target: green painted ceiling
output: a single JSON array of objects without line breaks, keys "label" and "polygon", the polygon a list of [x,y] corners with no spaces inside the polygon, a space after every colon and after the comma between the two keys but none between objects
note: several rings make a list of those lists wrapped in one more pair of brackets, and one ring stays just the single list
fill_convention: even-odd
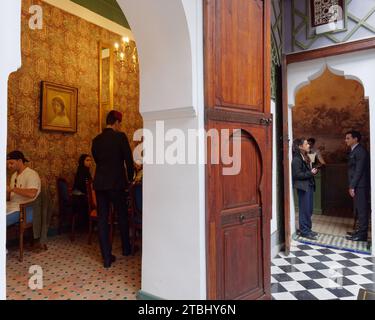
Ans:
[{"label": "green painted ceiling", "polygon": [[128,22],[116,0],[71,0],[71,1],[84,7],[120,25],[130,29]]}]

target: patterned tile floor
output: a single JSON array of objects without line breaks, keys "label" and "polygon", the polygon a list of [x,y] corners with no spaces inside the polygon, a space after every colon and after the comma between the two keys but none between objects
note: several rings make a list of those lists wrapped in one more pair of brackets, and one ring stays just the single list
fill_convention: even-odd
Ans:
[{"label": "patterned tile floor", "polygon": [[[341,236],[346,236],[346,233],[353,230],[354,220],[353,218],[344,217],[340,217],[321,215],[314,214],[312,217],[313,227],[314,231],[318,232],[318,233],[334,235]],[[297,224],[298,226],[298,221]]]},{"label": "patterned tile floor", "polygon": [[298,234],[293,235],[293,239],[297,241],[305,244],[318,245],[323,246],[327,248],[331,248],[341,250],[366,254],[371,254],[371,242],[361,241],[355,241],[347,240],[346,237],[342,236],[327,234],[318,233],[317,240],[312,240],[305,238]]},{"label": "patterned tile floor", "polygon": [[[115,237],[113,253],[117,256],[117,260],[110,269],[106,270],[102,266],[98,243],[94,242],[90,247],[87,243],[87,234],[77,235],[76,241],[72,243],[66,235],[55,237],[49,240],[47,251],[26,251],[24,260],[21,264],[18,260],[18,247],[8,248],[7,263],[7,300],[134,300],[141,287],[141,257],[139,253],[134,256],[128,257],[121,256],[120,251],[119,236]],[[42,267],[43,273],[43,290],[29,290],[28,283],[30,278],[29,269],[32,265],[38,265]]]},{"label": "patterned tile floor", "polygon": [[272,273],[271,282],[273,299],[278,300],[356,300],[360,288],[375,291],[375,258],[368,255],[357,254],[339,250],[328,249],[317,246],[309,245],[304,245],[297,242],[293,242],[290,255],[286,256],[282,253],[272,260],[271,275]]},{"label": "patterned tile floor", "polygon": [[[312,217],[313,230],[319,234],[318,239],[315,241],[308,240],[301,237],[296,233],[293,238],[298,241],[308,244],[316,244],[326,246],[330,248],[353,250],[362,253],[371,253],[371,226],[368,235],[369,242],[354,242],[346,240],[347,232],[353,231],[354,224],[354,220],[353,218],[333,216],[314,214]],[[299,228],[298,215],[297,211],[296,225],[297,229]]]}]

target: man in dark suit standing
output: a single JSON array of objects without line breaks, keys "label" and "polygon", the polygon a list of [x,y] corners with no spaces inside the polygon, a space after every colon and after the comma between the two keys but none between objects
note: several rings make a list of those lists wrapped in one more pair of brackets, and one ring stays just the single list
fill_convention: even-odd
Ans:
[{"label": "man in dark suit standing", "polygon": [[104,267],[109,268],[116,258],[112,254],[112,249],[109,237],[109,228],[108,221],[111,202],[118,215],[121,236],[123,255],[128,256],[131,252],[129,237],[129,232],[126,197],[125,190],[133,178],[134,172],[132,152],[126,134],[120,131],[122,119],[122,114],[117,111],[110,111],[106,119],[107,127],[92,141],[92,154],[96,164],[96,172],[93,185],[96,192],[97,201],[99,237],[102,256],[104,261]]},{"label": "man in dark suit standing", "polygon": [[351,235],[346,237],[348,240],[357,241],[367,241],[369,218],[369,207],[370,185],[370,163],[369,154],[365,148],[360,143],[362,137],[359,131],[351,131],[346,134],[346,139],[345,139],[347,146],[351,148],[351,151],[349,155],[348,169],[349,185],[349,194],[354,200],[354,209],[357,215],[358,215],[359,229]]}]

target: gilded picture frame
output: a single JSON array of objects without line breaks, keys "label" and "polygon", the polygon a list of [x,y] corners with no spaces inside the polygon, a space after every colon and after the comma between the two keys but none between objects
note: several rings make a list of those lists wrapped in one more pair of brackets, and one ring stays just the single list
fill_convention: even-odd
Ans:
[{"label": "gilded picture frame", "polygon": [[106,118],[108,113],[113,110],[114,102],[114,57],[113,46],[108,43],[104,43],[100,41],[98,44],[99,75],[99,132],[102,132],[106,127]]},{"label": "gilded picture frame", "polygon": [[41,81],[41,86],[40,120],[40,129],[43,131],[50,131],[70,133],[77,133],[78,90],[78,88],[68,86],[45,81]]}]

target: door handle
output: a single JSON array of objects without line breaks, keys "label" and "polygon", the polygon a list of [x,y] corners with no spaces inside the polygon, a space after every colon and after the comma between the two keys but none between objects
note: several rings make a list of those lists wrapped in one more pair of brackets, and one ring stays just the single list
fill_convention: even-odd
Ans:
[{"label": "door handle", "polygon": [[268,118],[261,118],[260,120],[260,124],[263,125],[269,126],[270,125],[273,123],[273,119],[271,118],[266,119]]},{"label": "door handle", "polygon": [[244,222],[246,218],[244,215],[241,215],[239,218],[241,223],[245,223]]},{"label": "door handle", "polygon": [[268,125],[268,122],[266,118],[262,118],[261,120],[260,118],[260,124],[263,125]]}]

